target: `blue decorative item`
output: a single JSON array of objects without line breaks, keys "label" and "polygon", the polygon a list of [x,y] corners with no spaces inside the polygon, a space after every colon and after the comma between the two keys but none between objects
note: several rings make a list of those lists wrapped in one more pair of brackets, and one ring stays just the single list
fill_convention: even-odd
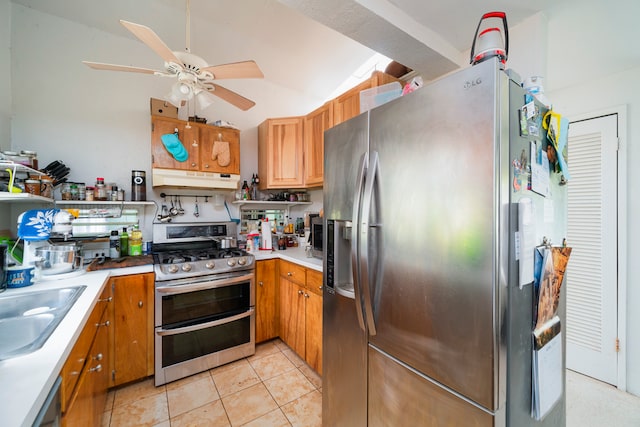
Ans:
[{"label": "blue decorative item", "polygon": [[184,146],[178,137],[178,132],[171,134],[166,134],[161,136],[161,139],[166,150],[173,156],[176,161],[182,162],[186,161],[188,157],[188,153]]},{"label": "blue decorative item", "polygon": [[23,215],[18,228],[18,236],[26,241],[37,241],[48,240],[53,225],[55,216],[59,211],[59,209],[37,209],[26,211]]}]

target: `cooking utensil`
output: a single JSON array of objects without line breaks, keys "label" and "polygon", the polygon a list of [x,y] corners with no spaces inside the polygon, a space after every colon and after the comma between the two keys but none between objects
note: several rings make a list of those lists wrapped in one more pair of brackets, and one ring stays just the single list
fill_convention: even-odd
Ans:
[{"label": "cooking utensil", "polygon": [[185,211],[182,206],[181,204],[181,200],[179,196],[177,197],[178,207],[178,214],[180,215],[184,215]]},{"label": "cooking utensil", "polygon": [[196,195],[195,200],[195,204],[194,215],[195,217],[199,217],[200,213],[199,215],[198,200]]},{"label": "cooking utensil", "polygon": [[174,204],[175,196],[172,200],[171,198],[171,208],[169,211],[170,215],[173,217],[177,216],[178,214],[178,210],[175,206]]},{"label": "cooking utensil", "polygon": [[82,264],[81,247],[73,245],[62,245],[58,246],[47,246],[36,248],[35,254],[38,259],[35,264],[39,268],[43,275],[50,275],[66,273],[79,268]]},{"label": "cooking utensil", "polygon": [[8,168],[4,169],[9,173],[9,180],[8,191],[11,193],[21,193],[22,191],[20,188],[14,187],[14,174],[12,169]]}]

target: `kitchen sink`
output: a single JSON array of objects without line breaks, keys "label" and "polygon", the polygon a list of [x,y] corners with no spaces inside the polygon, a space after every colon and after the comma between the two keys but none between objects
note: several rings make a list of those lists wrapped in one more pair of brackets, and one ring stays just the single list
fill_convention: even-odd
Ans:
[{"label": "kitchen sink", "polygon": [[30,353],[40,348],[46,341],[87,286],[79,286],[23,293],[18,295],[9,295],[0,297],[0,360]]}]

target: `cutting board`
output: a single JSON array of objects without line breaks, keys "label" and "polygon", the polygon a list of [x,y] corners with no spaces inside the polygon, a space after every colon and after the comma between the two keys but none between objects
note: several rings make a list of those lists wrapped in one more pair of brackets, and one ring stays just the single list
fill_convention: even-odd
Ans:
[{"label": "cutting board", "polygon": [[87,267],[87,271],[94,271],[98,270],[119,268],[132,267],[150,264],[153,264],[153,255],[142,255],[140,256],[128,256],[120,258],[111,259],[109,258],[105,259],[103,263],[101,263],[99,258],[94,259]]}]

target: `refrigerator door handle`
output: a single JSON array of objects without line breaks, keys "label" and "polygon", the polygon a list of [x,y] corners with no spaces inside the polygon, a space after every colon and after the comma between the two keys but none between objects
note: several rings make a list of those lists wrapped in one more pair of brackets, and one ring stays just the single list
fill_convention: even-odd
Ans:
[{"label": "refrigerator door handle", "polygon": [[357,316],[360,328],[364,331],[366,330],[362,305],[362,299],[360,289],[360,273],[358,260],[360,256],[360,249],[358,235],[360,216],[360,209],[363,191],[368,159],[368,154],[366,151],[361,158],[360,164],[357,177],[357,186],[354,201],[352,218],[351,239],[351,254],[352,264],[353,290],[356,308]]},{"label": "refrigerator door handle", "polygon": [[[358,224],[359,238],[358,243],[360,255],[359,261],[360,279],[361,284],[364,304],[364,309],[369,335],[376,335],[376,329],[371,298],[371,290],[369,272],[369,256],[368,252],[369,244],[369,222],[373,201],[375,186],[379,179],[379,163],[377,151],[369,153],[369,167],[363,197],[361,216]],[[380,227],[380,224],[375,224],[376,227]]]}]

